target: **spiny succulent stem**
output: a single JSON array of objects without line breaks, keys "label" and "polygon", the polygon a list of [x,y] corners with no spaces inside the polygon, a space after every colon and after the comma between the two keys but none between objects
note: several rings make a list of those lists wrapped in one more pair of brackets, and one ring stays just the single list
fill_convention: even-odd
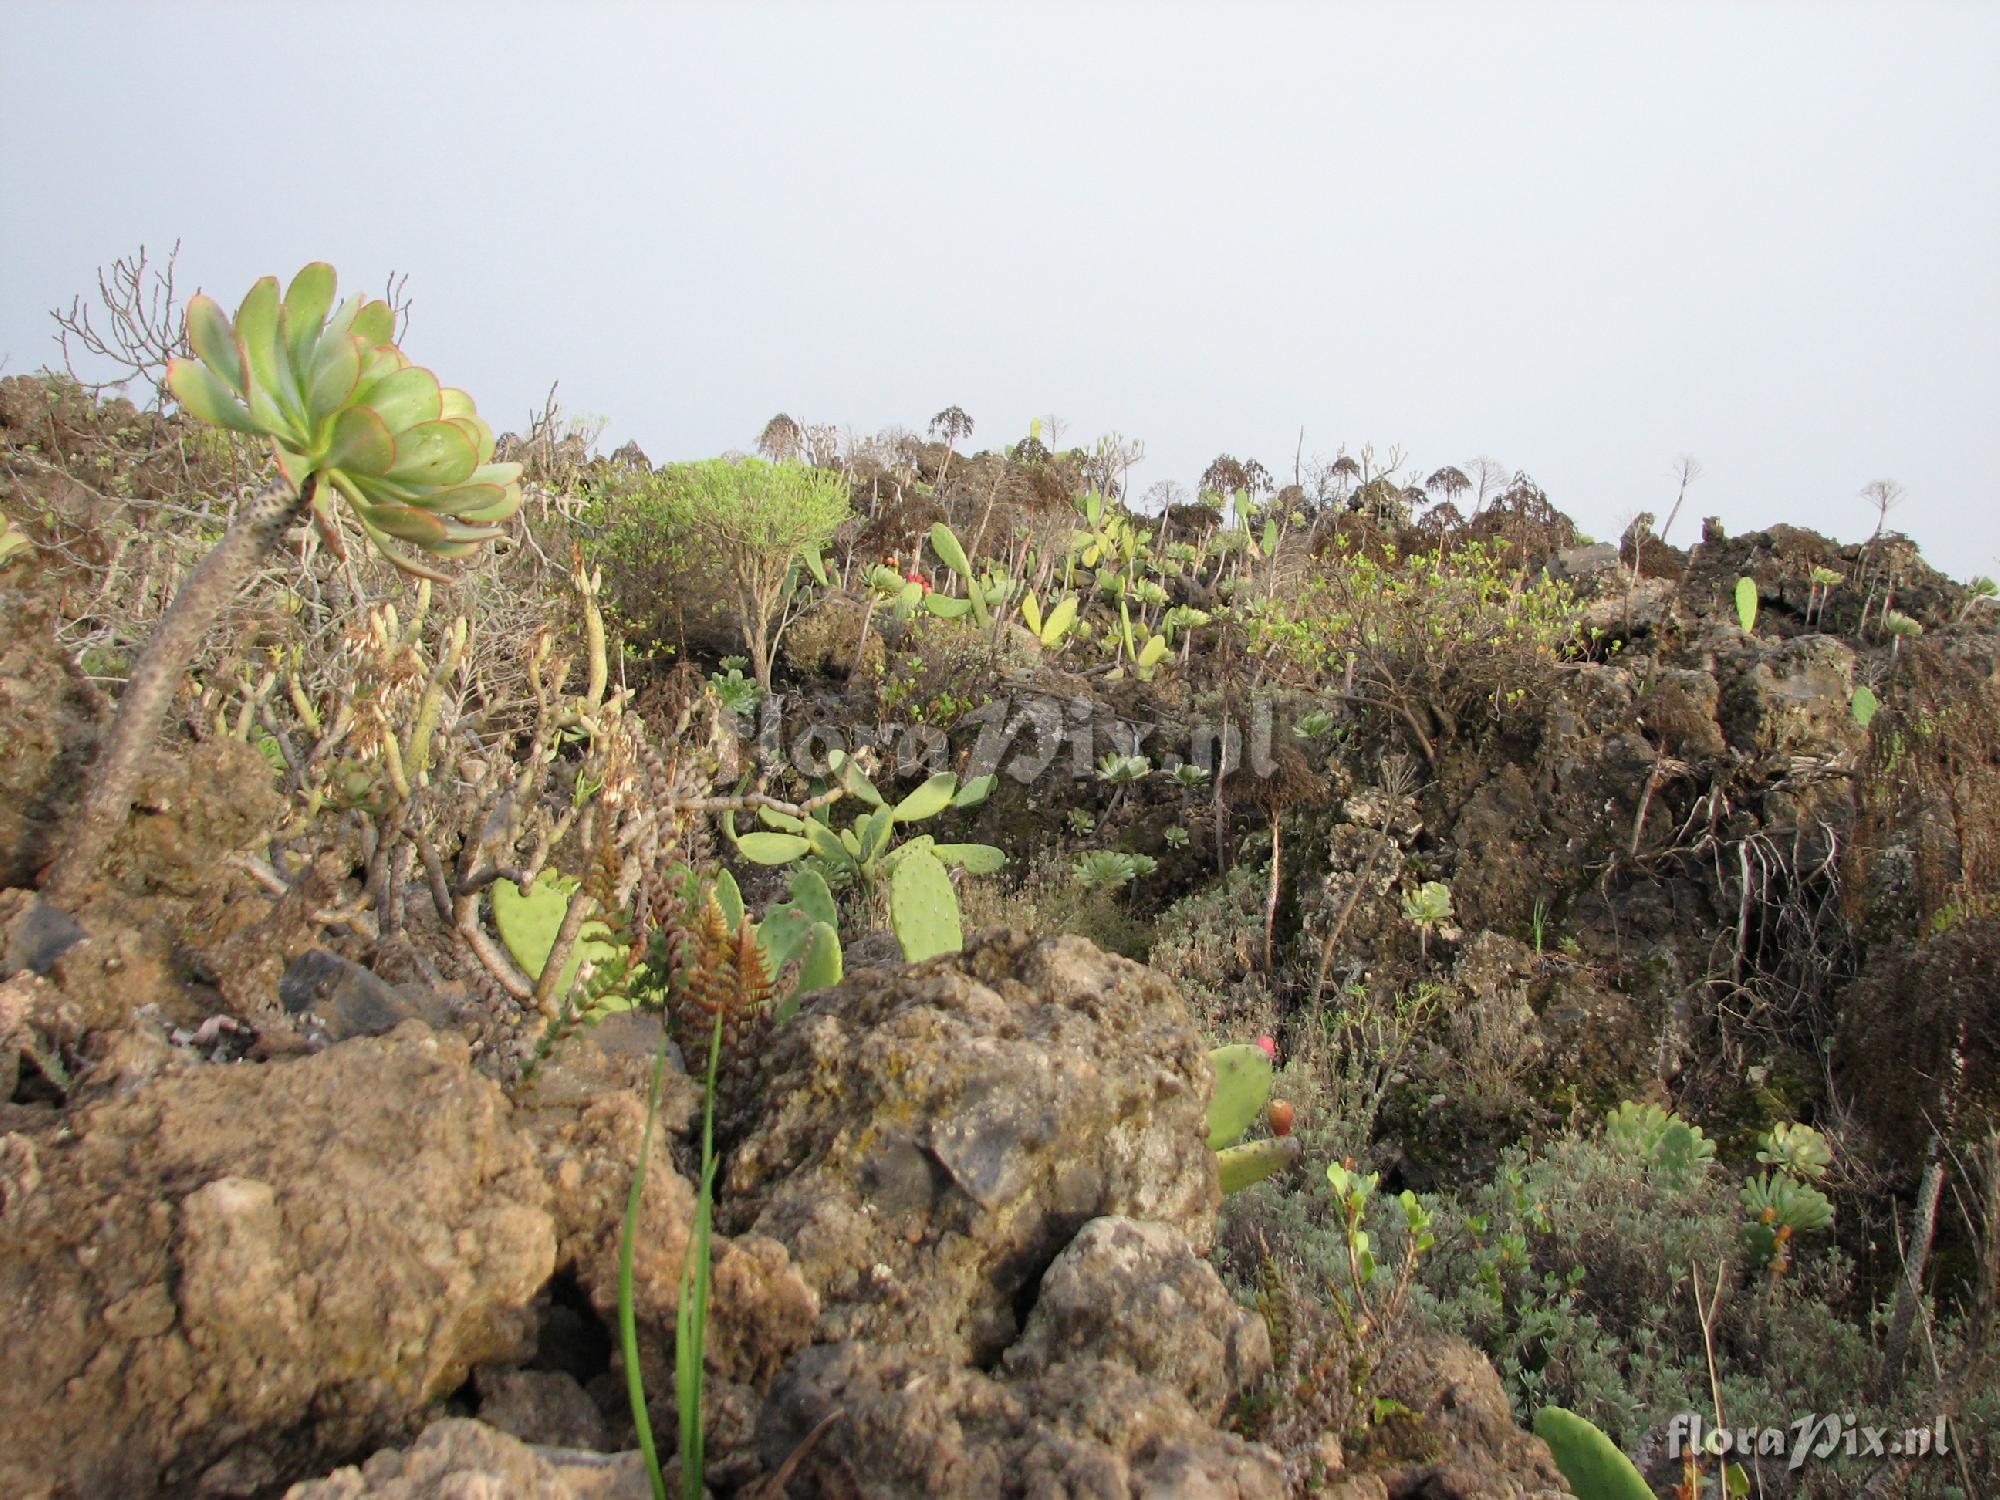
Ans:
[{"label": "spiny succulent stem", "polygon": [[85,794],[65,828],[61,850],[43,880],[43,894],[57,906],[73,904],[85,894],[104,856],[129,815],[134,789],[183,674],[211,624],[310,504],[310,486],[298,492],[282,478],[240,508],[222,539],[185,580],[134,666],[110,730],[93,765]]}]

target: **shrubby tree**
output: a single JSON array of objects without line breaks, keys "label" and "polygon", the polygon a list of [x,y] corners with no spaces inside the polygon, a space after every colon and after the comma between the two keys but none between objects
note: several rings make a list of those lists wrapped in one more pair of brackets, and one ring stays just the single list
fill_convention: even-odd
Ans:
[{"label": "shrubby tree", "polygon": [[928,424],[932,436],[945,442],[947,449],[946,460],[939,473],[939,482],[942,483],[957,443],[971,434],[974,428],[973,419],[960,407],[952,405],[937,413]]},{"label": "shrubby tree", "polygon": [[799,457],[805,441],[804,432],[799,423],[788,414],[781,411],[768,421],[761,432],[756,445],[759,452],[773,462],[789,462]]},{"label": "shrubby tree", "polygon": [[684,556],[693,568],[721,582],[729,608],[741,632],[759,687],[770,690],[771,664],[787,622],[786,602],[795,590],[797,568],[819,569],[820,551],[851,512],[847,485],[839,476],[803,465],[746,458],[669,465],[620,504],[615,527],[649,533],[660,546]]}]

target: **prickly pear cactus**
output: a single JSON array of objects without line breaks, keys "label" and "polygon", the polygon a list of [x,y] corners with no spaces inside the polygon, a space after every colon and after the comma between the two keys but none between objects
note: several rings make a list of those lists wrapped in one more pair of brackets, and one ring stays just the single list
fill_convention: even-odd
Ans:
[{"label": "prickly pear cactus", "polygon": [[891,880],[890,899],[891,924],[907,961],[914,962],[963,948],[963,939],[958,901],[944,865],[929,849],[912,849],[895,863]]},{"label": "prickly pear cactus", "polygon": [[1653,1500],[1654,1493],[1629,1460],[1604,1433],[1586,1419],[1558,1406],[1543,1407],[1534,1420],[1534,1432],[1548,1445],[1563,1476],[1580,1500]]},{"label": "prickly pear cactus", "polygon": [[[530,980],[539,980],[579,881],[545,870],[525,894],[512,880],[498,879],[491,888],[495,922],[511,956]],[[558,996],[569,995],[583,962],[601,963],[617,955],[617,949],[606,940],[610,931],[604,923],[592,920],[584,924],[556,991]],[[601,1008],[623,1008],[616,1000],[609,997],[599,1002]]]},{"label": "prickly pear cactus", "polygon": [[1250,1186],[1297,1162],[1302,1155],[1302,1146],[1295,1136],[1236,1144],[1216,1152],[1222,1193],[1228,1195]]},{"label": "prickly pear cactus", "polygon": [[1273,1088],[1273,1069],[1270,1057],[1254,1043],[1219,1047],[1209,1053],[1216,1081],[1208,1116],[1210,1148],[1218,1151],[1237,1142],[1263,1112]]}]

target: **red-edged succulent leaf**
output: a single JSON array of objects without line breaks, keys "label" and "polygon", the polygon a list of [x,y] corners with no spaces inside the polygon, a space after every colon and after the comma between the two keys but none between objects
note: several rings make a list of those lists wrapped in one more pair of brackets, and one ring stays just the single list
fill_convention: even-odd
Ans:
[{"label": "red-edged succulent leaf", "polygon": [[[500,489],[499,497],[490,503],[473,506],[455,506],[452,513],[463,521],[477,523],[497,523],[511,517],[519,511],[523,498],[519,485],[511,485]],[[475,488],[490,489],[495,487],[481,486]]]},{"label": "red-edged succulent leaf", "polygon": [[466,524],[463,520],[441,517],[448,544],[467,547],[468,551],[475,550],[478,545],[504,535],[504,530],[491,526]]},{"label": "red-edged succulent leaf", "polygon": [[291,439],[293,426],[269,385],[257,377],[246,342],[239,337],[237,350],[245,371],[244,400],[257,424],[257,430],[277,438]]},{"label": "red-edged succulent leaf", "polygon": [[189,303],[186,316],[189,341],[194,354],[225,382],[241,394],[243,383],[243,372],[233,330],[226,315],[214,299],[198,293]]},{"label": "red-edged succulent leaf", "polygon": [[329,335],[322,339],[317,349],[307,392],[308,417],[316,436],[322,425],[345,405],[359,383],[363,348],[361,341],[351,335]]},{"label": "red-edged succulent leaf", "polygon": [[314,352],[335,295],[336,277],[333,267],[323,262],[314,262],[301,269],[294,277],[285,294],[284,307],[288,346],[294,370],[303,372],[312,365]]},{"label": "red-edged succulent leaf", "polygon": [[335,420],[332,437],[324,462],[324,466],[352,475],[367,476],[386,472],[396,459],[396,442],[375,409],[366,406],[345,408]]},{"label": "red-edged succulent leaf", "polygon": [[516,462],[493,463],[489,462],[476,469],[468,478],[467,483],[507,487],[517,485],[523,471],[523,464]]},{"label": "red-edged succulent leaf", "polygon": [[477,484],[464,484],[458,486],[429,490],[411,498],[408,502],[436,514],[453,516],[466,520],[502,519],[513,511],[511,507],[501,514],[489,516],[484,513],[498,507],[507,499],[508,491],[505,487]]},{"label": "red-edged succulent leaf", "polygon": [[[275,436],[289,432],[303,440],[304,400],[292,372],[282,333],[282,311],[275,277],[261,277],[241,303],[234,324],[240,355],[245,366],[251,410],[264,422],[275,412],[269,428]],[[266,399],[261,403],[257,396],[260,387]]]},{"label": "red-edged succulent leaf", "polygon": [[395,461],[385,477],[403,483],[442,487],[454,486],[468,478],[478,464],[475,442],[455,422],[433,421],[418,424],[397,433]]},{"label": "red-edged succulent leaf", "polygon": [[371,399],[372,393],[381,382],[398,371],[409,367],[411,362],[393,345],[379,344],[369,345],[360,333],[353,335],[364,344],[361,377],[350,399],[358,403],[366,403]]},{"label": "red-edged succulent leaf", "polygon": [[206,363],[195,359],[174,358],[169,363],[167,381],[168,389],[185,412],[205,422],[245,433],[257,433],[263,430],[237,393]]},{"label": "red-edged succulent leaf", "polygon": [[471,396],[460,388],[441,388],[442,417],[447,419],[459,417],[477,418],[476,406]]},{"label": "red-edged succulent leaf", "polygon": [[360,506],[358,513],[367,524],[394,538],[415,543],[425,548],[450,540],[442,521],[427,512],[407,506],[390,504]]},{"label": "red-edged succulent leaf", "polygon": [[387,302],[378,299],[365,303],[354,320],[353,331],[367,339],[371,344],[389,344],[393,342],[395,330],[395,313]]},{"label": "red-edged succulent leaf", "polygon": [[437,381],[430,371],[419,366],[410,365],[386,376],[368,391],[363,400],[381,416],[391,432],[399,435],[421,423],[434,422],[438,419],[441,403]]},{"label": "red-edged succulent leaf", "polygon": [[357,293],[341,304],[333,313],[326,326],[327,336],[353,334],[355,320],[368,299],[365,293]]}]

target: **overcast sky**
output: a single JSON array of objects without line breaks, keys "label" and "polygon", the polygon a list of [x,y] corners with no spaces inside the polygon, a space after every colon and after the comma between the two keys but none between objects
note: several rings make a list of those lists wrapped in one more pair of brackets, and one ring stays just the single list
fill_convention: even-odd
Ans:
[{"label": "overcast sky", "polygon": [[567,406],[607,417],[606,447],[634,437],[656,462],[748,447],[774,412],[872,430],[960,405],[976,419],[972,448],[1017,440],[1035,414],[1061,414],[1073,444],[1114,429],[1149,446],[1134,492],[1160,477],[1191,482],[1223,450],[1289,477],[1302,425],[1306,455],[1402,444],[1415,477],[1483,453],[1532,474],[1587,531],[1610,537],[1638,510],[1668,510],[1673,459],[1692,452],[1706,469],[1671,540],[1690,541],[1706,513],[1739,530],[1786,520],[1854,539],[1874,525],[1859,489],[1888,476],[1910,493],[1891,519],[1949,573],[2000,572],[2000,4],[1831,4],[933,5],[401,4],[12,2],[0,56],[0,359],[16,374],[57,358],[48,315],[119,254],[181,240],[180,278],[233,306],[254,277],[326,258],[352,290],[409,272],[411,355],[472,392],[496,429],[520,428],[554,379]]}]

